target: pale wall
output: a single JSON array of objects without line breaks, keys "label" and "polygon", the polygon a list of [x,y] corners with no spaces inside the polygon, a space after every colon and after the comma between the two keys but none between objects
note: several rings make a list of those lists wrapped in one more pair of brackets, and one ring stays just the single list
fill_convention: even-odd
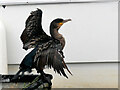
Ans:
[{"label": "pale wall", "polygon": [[66,40],[66,45],[64,50],[66,58],[65,59],[66,62],[109,62],[113,61],[113,62],[118,60],[118,2],[101,2],[97,3],[93,2],[95,3],[72,3],[52,4],[46,4],[30,5],[6,6],[5,10],[1,5],[0,8],[0,17],[5,25],[7,37],[7,51],[8,63],[11,64],[19,64],[22,60],[23,58],[28,52],[22,49],[22,43],[20,39],[20,36],[23,31],[25,27],[25,21],[29,15],[29,13],[37,8],[41,8],[43,11],[43,22],[42,22],[44,30],[49,34],[49,26],[51,21],[56,18],[62,18],[66,19],[67,18],[71,18],[72,20],[73,21],[66,24],[61,27],[60,32],[62,33]]}]

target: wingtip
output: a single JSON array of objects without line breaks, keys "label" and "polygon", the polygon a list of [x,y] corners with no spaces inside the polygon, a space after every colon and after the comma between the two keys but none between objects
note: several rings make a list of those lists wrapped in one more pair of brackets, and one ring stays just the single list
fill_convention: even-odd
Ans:
[{"label": "wingtip", "polygon": [[43,12],[42,11],[42,10],[38,8],[37,7],[37,11]]},{"label": "wingtip", "polygon": [[68,78],[67,74],[65,77],[68,79]]},{"label": "wingtip", "polygon": [[72,72],[71,75],[73,76]]},{"label": "wingtip", "polygon": [[39,8],[36,9],[39,10]]}]

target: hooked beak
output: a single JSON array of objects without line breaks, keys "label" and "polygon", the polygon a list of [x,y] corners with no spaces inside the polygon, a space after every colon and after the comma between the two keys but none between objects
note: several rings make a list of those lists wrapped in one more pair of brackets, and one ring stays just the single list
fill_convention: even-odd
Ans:
[{"label": "hooked beak", "polygon": [[64,22],[62,23],[65,23],[69,21],[73,21],[71,19],[67,19],[62,21]]}]

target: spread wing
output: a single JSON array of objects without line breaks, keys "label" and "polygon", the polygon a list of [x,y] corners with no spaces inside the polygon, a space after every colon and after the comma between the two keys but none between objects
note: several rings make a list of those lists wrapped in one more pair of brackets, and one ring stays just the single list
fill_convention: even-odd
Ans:
[{"label": "spread wing", "polygon": [[41,22],[42,20],[42,11],[40,9],[36,9],[38,10],[31,12],[30,16],[28,17],[25,24],[26,24],[25,27],[24,31],[22,32],[21,37],[20,36],[22,43],[23,41],[23,47],[24,49],[28,49],[34,47],[36,47],[34,46],[38,44],[38,42],[42,41],[40,42],[44,41],[42,42],[49,40],[50,38],[44,31],[42,28]]},{"label": "spread wing", "polygon": [[62,47],[60,43],[58,44],[57,44],[52,40],[48,41],[50,42],[45,43],[42,45],[38,46],[38,50],[37,51],[34,59],[35,65],[37,69],[38,70],[39,70],[43,69],[45,65],[48,65],[49,68],[53,67],[51,68],[53,68],[55,72],[59,73],[61,75],[66,76],[64,77],[68,78],[66,74],[65,73],[64,69],[67,69],[68,72],[72,75],[72,74],[67,67],[64,61],[64,58],[62,54],[64,53],[60,53],[63,51],[61,51],[61,47]]}]

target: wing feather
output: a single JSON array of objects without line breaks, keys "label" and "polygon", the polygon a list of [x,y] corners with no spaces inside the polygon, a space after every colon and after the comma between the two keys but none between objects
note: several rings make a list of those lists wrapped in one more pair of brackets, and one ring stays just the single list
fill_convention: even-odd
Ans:
[{"label": "wing feather", "polygon": [[[34,61],[35,62],[39,60],[40,61],[36,63],[43,63],[41,62],[46,61],[43,66],[45,66],[47,64],[49,68],[53,68],[55,72],[56,72],[61,75],[65,76],[67,79],[68,77],[65,72],[64,69],[67,69],[70,74],[72,74],[65,63],[64,64],[64,60],[60,52],[59,53],[60,49],[59,51],[56,45],[54,45],[56,44],[51,41],[48,46],[48,41],[47,43],[43,43],[45,44],[40,47],[38,47],[38,51],[36,53]],[[44,68],[41,66],[38,65],[40,64],[37,64],[37,68]],[[42,57],[46,58],[44,59],[44,61]],[[39,57],[42,56],[41,58]]]},{"label": "wing feather", "polygon": [[[20,37],[22,42],[23,42],[23,48],[26,49],[24,48],[28,49],[34,47],[39,43],[37,42],[42,42],[46,41],[50,39],[50,36],[47,35],[42,28],[41,22],[42,20],[42,11],[40,9],[36,9],[38,10],[31,12],[30,16],[27,18],[25,28]],[[34,39],[34,43],[33,41]]]}]

